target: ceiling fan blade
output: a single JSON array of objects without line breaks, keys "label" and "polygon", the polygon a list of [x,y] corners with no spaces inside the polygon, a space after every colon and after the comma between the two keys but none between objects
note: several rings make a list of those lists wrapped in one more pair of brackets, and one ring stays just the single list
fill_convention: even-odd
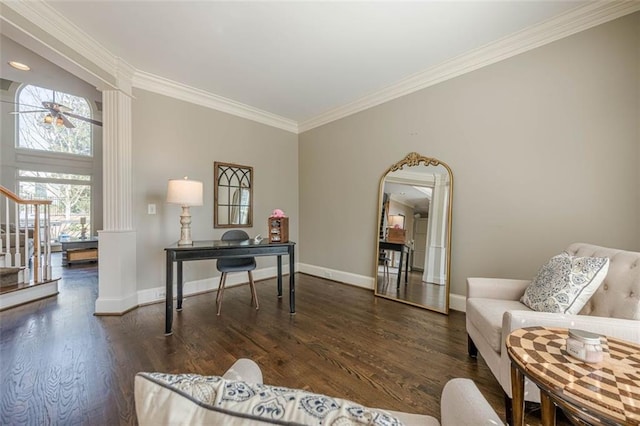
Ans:
[{"label": "ceiling fan blade", "polygon": [[63,105],[53,102],[49,102],[43,101],[42,103],[43,107],[53,111],[66,113],[72,111],[72,109]]},{"label": "ceiling fan blade", "polygon": [[57,118],[61,118],[65,127],[70,128],[75,128],[75,126],[68,120],[66,116],[62,114],[58,114]]},{"label": "ceiling fan blade", "polygon": [[[52,102],[42,102],[42,106],[47,109],[41,109],[25,111],[12,111],[8,114],[14,114],[44,112],[50,112],[55,117],[61,117],[66,127],[71,128],[75,127],[64,115],[83,121],[88,122],[97,126],[102,126],[102,122],[75,114],[71,113],[72,109],[63,105]],[[22,106],[26,106],[36,108],[41,108],[38,106],[23,104],[2,100],[0,102],[2,102]]]},{"label": "ceiling fan blade", "polygon": [[13,111],[9,112],[9,114],[16,115],[16,114],[27,113],[48,112],[46,111],[48,110],[35,110],[31,111]]},{"label": "ceiling fan blade", "polygon": [[23,104],[11,101],[1,100],[0,101],[1,102],[6,103],[14,105],[29,107],[34,108],[41,108],[43,107],[39,105],[37,106],[35,105]]},{"label": "ceiling fan blade", "polygon": [[98,126],[102,126],[102,122],[89,118],[70,113],[66,112],[64,115],[83,121],[91,123]]}]

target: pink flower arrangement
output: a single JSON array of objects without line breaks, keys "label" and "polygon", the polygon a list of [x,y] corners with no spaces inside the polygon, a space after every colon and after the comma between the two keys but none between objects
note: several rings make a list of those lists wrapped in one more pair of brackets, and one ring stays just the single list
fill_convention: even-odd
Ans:
[{"label": "pink flower arrangement", "polygon": [[278,209],[274,209],[271,215],[271,217],[277,218],[281,218],[286,217],[285,213],[282,210]]}]

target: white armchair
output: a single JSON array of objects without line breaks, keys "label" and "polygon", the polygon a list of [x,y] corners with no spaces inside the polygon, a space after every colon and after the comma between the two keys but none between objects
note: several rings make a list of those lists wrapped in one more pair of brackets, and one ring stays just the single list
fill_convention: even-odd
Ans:
[{"label": "white armchair", "polygon": [[[479,352],[504,390],[507,418],[510,422],[511,393],[510,361],[506,352],[505,343],[506,336],[515,329],[534,326],[541,326],[584,329],[593,332],[640,343],[640,253],[607,248],[581,243],[574,243],[566,250],[570,255],[583,257],[592,256],[609,258],[609,270],[603,282],[578,315],[568,315],[533,311],[519,301],[530,281],[522,280],[487,278],[467,278],[466,330],[468,335],[469,355],[475,357]],[[536,386],[525,381],[525,401],[539,402],[539,392]]]}]

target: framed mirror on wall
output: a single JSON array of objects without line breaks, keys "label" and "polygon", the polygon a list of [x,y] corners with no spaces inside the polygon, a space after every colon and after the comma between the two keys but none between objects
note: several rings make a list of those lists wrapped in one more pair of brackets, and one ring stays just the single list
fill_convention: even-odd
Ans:
[{"label": "framed mirror on wall", "polygon": [[414,152],[388,168],[382,175],[379,185],[379,197],[377,207],[376,234],[378,242],[375,253],[375,295],[447,314],[449,309],[449,297],[451,254],[451,234],[453,175],[449,165],[437,159],[426,157]]},{"label": "framed mirror on wall", "polygon": [[230,163],[214,162],[214,228],[239,228],[252,226],[253,200],[253,168],[249,166],[244,166]]}]

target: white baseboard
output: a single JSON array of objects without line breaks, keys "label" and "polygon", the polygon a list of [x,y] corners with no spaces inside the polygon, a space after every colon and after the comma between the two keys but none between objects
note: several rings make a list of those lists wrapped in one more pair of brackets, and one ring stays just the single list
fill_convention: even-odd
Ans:
[{"label": "white baseboard", "polygon": [[372,290],[374,289],[374,278],[342,271],[307,264],[299,263],[298,266],[299,272],[352,285]]},{"label": "white baseboard", "polygon": [[[348,284],[371,290],[374,288],[374,279],[370,277],[332,269],[297,262],[295,270],[302,273]],[[183,294],[187,296],[216,290],[219,282],[219,276],[207,278],[184,283]],[[143,305],[165,301],[165,285],[137,291],[137,305]],[[450,298],[450,309],[466,313],[466,296],[451,293]],[[278,272],[276,267],[253,270],[254,280],[261,280],[275,278]],[[228,276],[226,286],[231,287],[248,283],[247,273],[233,273]],[[283,268],[283,276],[288,274],[289,267],[287,263]],[[173,290],[175,298],[177,290],[175,284]]]},{"label": "white baseboard", "polygon": [[124,298],[98,298],[95,303],[95,315],[121,315],[137,307],[138,305],[138,298],[137,293],[133,293]]},{"label": "white baseboard", "polygon": [[450,297],[449,304],[450,309],[463,312],[466,312],[466,296],[452,293],[450,293]]},{"label": "white baseboard", "polygon": [[[183,286],[183,295],[187,296],[215,290],[217,290],[219,282],[219,275],[213,277],[197,280],[185,282]],[[163,285],[152,288],[137,291],[137,305],[143,305],[165,301],[166,297],[166,286]],[[248,276],[246,272],[240,272],[236,273],[230,273],[227,277],[225,286],[226,288],[248,283]],[[253,277],[255,281],[274,278],[277,277],[277,266],[253,270]],[[288,276],[289,264],[282,265],[283,276]],[[174,283],[173,290],[174,299],[177,293],[177,287]],[[286,289],[286,282],[283,278],[283,284]]]},{"label": "white baseboard", "polygon": [[58,280],[38,285],[18,291],[13,291],[0,294],[0,311],[16,306],[33,301],[58,294]]},{"label": "white baseboard", "polygon": [[[301,263],[298,264],[299,272],[352,285],[372,290],[374,289],[374,278],[322,267]],[[463,312],[466,312],[466,296],[451,293],[449,305],[450,309]]]}]

